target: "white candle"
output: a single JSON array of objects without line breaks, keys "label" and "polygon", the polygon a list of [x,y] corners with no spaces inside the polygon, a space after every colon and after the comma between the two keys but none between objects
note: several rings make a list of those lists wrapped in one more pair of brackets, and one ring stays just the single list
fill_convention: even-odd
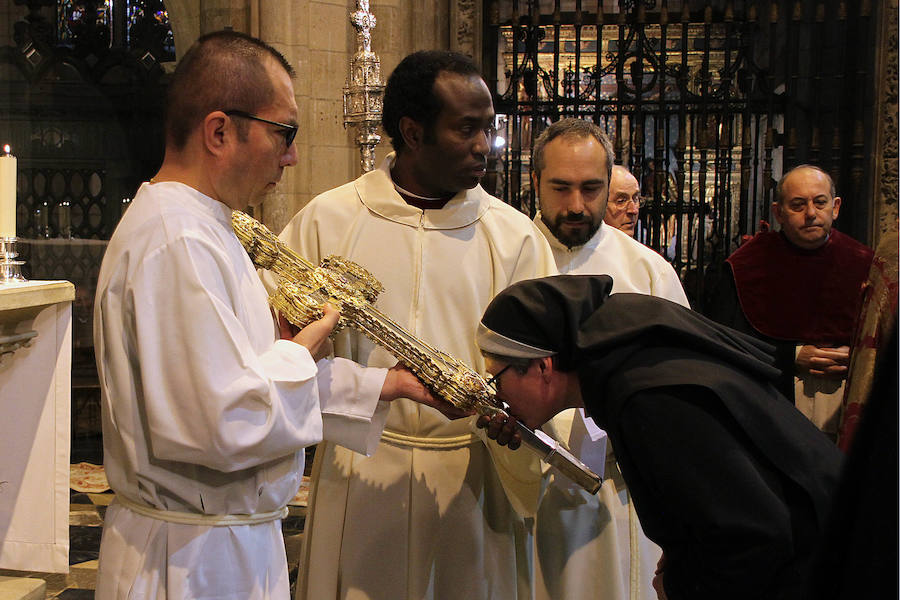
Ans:
[{"label": "white candle", "polygon": [[16,157],[10,154],[10,145],[4,145],[3,153],[0,157],[0,237],[16,237],[16,193],[17,161]]}]

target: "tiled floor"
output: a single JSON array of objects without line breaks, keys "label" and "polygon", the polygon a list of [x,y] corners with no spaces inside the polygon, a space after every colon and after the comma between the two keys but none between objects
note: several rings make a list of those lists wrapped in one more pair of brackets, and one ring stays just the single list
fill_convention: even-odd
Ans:
[{"label": "tiled floor", "polygon": [[[43,578],[47,583],[47,598],[66,600],[93,600],[96,581],[98,555],[104,515],[107,507],[114,497],[112,492],[93,494],[71,491],[70,500],[70,551],[69,556],[70,572],[66,574],[35,573],[6,570],[0,570],[0,575]],[[290,570],[291,584],[295,584],[302,540],[302,532],[305,519],[305,507],[289,506],[289,515],[282,524]]]}]

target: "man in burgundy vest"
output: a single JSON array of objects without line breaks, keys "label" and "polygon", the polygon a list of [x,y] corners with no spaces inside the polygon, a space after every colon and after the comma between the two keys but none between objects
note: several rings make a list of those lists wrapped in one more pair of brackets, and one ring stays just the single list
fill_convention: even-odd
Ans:
[{"label": "man in burgundy vest", "polygon": [[709,309],[709,316],[715,320],[768,341],[776,346],[776,364],[783,371],[778,389],[831,438],[835,438],[849,358],[849,349],[859,308],[861,286],[866,279],[873,254],[872,250],[831,228],[842,204],[830,176],[818,167],[802,165],[788,171],[777,185],[773,213],[782,231],[759,233],[733,253],[726,261],[725,277],[717,296]]}]

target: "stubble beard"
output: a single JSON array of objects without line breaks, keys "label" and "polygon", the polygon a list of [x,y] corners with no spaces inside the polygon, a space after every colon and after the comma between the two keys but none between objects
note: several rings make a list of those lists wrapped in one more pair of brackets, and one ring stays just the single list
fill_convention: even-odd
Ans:
[{"label": "stubble beard", "polygon": [[[599,229],[600,223],[594,223],[587,215],[581,218],[575,219],[568,218],[562,215],[558,215],[551,224],[548,222],[542,214],[542,219],[547,227],[556,238],[569,249],[583,245],[591,239]],[[568,234],[563,231],[562,226],[566,224],[587,224],[588,228],[584,234],[576,233]]]}]

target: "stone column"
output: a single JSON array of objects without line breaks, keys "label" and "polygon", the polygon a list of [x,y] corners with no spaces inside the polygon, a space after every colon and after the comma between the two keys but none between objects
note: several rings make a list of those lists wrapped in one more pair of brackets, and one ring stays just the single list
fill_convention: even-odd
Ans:
[{"label": "stone column", "polygon": [[[237,31],[249,33],[249,5],[252,0],[165,0],[165,5],[170,17],[170,22],[175,40],[177,58],[181,57],[194,41],[203,34],[229,27]],[[276,0],[279,4],[282,0]]]},{"label": "stone column", "polygon": [[876,247],[883,234],[898,229],[898,185],[900,181],[898,174],[898,159],[900,155],[898,151],[898,48],[900,44],[898,36],[898,0],[888,0],[881,4],[883,13],[878,15],[880,24],[876,78],[876,93],[878,117],[875,121],[876,129],[874,188],[873,224],[871,234],[872,247]]},{"label": "stone column", "polygon": [[483,9],[483,2],[479,0],[452,0],[450,10],[450,24],[451,30],[450,49],[472,57],[476,64],[481,64],[482,57]]}]

